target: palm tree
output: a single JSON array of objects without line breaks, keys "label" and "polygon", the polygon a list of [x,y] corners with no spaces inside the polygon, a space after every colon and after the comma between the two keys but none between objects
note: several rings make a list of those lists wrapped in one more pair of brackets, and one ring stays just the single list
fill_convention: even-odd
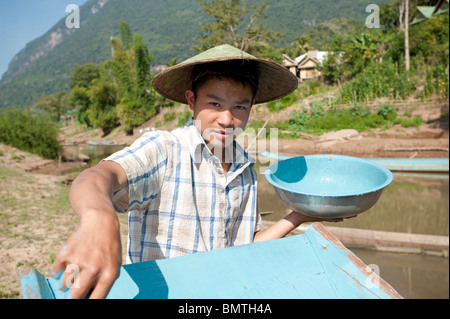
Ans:
[{"label": "palm tree", "polygon": [[305,53],[314,49],[312,45],[310,44],[311,40],[309,36],[305,35],[301,35],[303,36],[297,37],[295,41],[291,43],[291,47],[289,53],[291,57],[297,57]]}]

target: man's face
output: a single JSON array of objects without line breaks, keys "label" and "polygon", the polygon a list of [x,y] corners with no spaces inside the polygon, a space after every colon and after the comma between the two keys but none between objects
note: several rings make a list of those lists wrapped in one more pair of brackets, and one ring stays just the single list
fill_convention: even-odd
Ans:
[{"label": "man's face", "polygon": [[190,108],[194,113],[194,120],[205,141],[210,148],[219,149],[223,151],[226,146],[230,145],[235,138],[244,130],[248,120],[253,103],[252,96],[252,89],[248,86],[244,86],[240,83],[230,79],[211,77],[206,83],[199,88],[196,96],[194,96],[194,92],[190,90],[186,91],[186,97]]}]

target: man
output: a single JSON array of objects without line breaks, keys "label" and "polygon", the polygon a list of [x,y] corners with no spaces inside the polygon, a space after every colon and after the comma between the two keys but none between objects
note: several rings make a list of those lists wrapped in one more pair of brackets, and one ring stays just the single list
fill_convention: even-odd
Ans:
[{"label": "man", "polygon": [[264,231],[257,209],[257,183],[252,161],[234,139],[245,128],[253,105],[281,98],[297,88],[297,79],[285,68],[269,60],[259,59],[228,45],[223,45],[209,50],[166,70],[153,79],[153,87],[162,95],[177,102],[188,104],[193,113],[193,117],[184,128],[170,132],[160,131],[145,134],[129,147],[111,156],[96,166],[86,170],[73,182],[70,194],[72,206],[81,219],[80,227],[69,239],[55,260],[53,271],[59,274],[72,263],[79,267],[78,285],[71,288],[71,298],[80,298],[90,293],[90,298],[104,298],[119,274],[122,259],[117,212],[129,212],[129,235],[127,262],[132,263],[177,256],[250,243],[257,241],[280,238],[304,222],[317,220],[294,212]]}]

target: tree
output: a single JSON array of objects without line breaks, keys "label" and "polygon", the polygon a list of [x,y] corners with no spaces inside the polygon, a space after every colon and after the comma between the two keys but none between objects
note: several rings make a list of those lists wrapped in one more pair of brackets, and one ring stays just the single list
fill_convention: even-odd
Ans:
[{"label": "tree", "polygon": [[131,47],[133,43],[133,38],[132,33],[127,23],[121,20],[119,22],[119,27],[122,45],[125,50],[129,50]]},{"label": "tree", "polygon": [[168,67],[174,66],[178,64],[178,61],[174,58],[170,59],[172,60],[167,64],[167,68]]},{"label": "tree", "polygon": [[342,76],[342,72],[339,62],[340,64],[340,60],[339,53],[337,52],[333,52],[329,54],[328,54],[324,61],[322,65],[318,66],[318,69],[321,73],[323,77],[325,82],[331,84],[339,83],[339,81]]},{"label": "tree", "polygon": [[400,5],[400,1],[404,0],[392,0],[392,1],[384,3],[380,5],[380,23],[385,31],[400,30],[403,26],[403,19],[399,19],[399,16],[403,14],[401,12],[404,7]]},{"label": "tree", "polygon": [[296,41],[292,42],[288,52],[290,57],[295,58],[309,51],[314,49],[312,45],[311,44],[311,38],[307,35],[303,35],[299,37],[296,37]]},{"label": "tree", "polygon": [[66,104],[68,93],[64,91],[62,91],[55,95],[42,95],[39,101],[32,106],[32,110],[41,110],[47,112],[51,118],[55,121],[59,121],[61,115],[65,114],[68,109]]},{"label": "tree", "polygon": [[76,86],[71,90],[69,98],[68,103],[76,115],[77,119],[79,123],[85,124],[89,127],[94,126],[87,115],[87,111],[88,111],[91,104],[90,97],[90,91],[84,87],[80,87]]},{"label": "tree", "polygon": [[342,62],[344,49],[343,36],[337,36],[328,44],[327,48],[329,52],[323,62],[321,66],[320,64],[317,68],[321,73],[325,82],[329,84],[334,84],[338,83],[340,86],[340,80],[343,75],[344,68],[345,66]]},{"label": "tree", "polygon": [[[406,71],[410,71],[410,60],[409,39],[409,0],[403,0],[404,16],[404,22],[405,42],[405,65]],[[400,14],[400,19],[402,19],[402,17]]]},{"label": "tree", "polygon": [[368,65],[374,61],[378,63],[382,63],[385,54],[388,48],[388,44],[393,38],[395,35],[389,32],[384,32],[380,29],[358,31],[353,34],[348,35],[349,42],[344,46],[345,53],[344,58],[347,64],[346,74],[350,76],[354,76],[362,72]]},{"label": "tree", "polygon": [[206,24],[199,29],[203,33],[197,41],[198,45],[193,48],[198,51],[203,51],[215,46],[222,44],[230,44],[241,50],[254,54],[265,52],[272,43],[281,39],[283,35],[277,32],[269,30],[260,21],[265,19],[264,11],[270,0],[265,0],[259,7],[251,3],[244,3],[240,0],[213,0],[210,2],[199,0],[199,2],[208,16],[213,18],[213,22]]},{"label": "tree", "polygon": [[75,87],[81,87],[88,88],[91,82],[96,79],[100,77],[100,72],[101,66],[94,63],[89,63],[75,67],[72,73],[72,80],[69,84],[71,89]]},{"label": "tree", "polygon": [[78,122],[88,125],[88,127],[93,127],[94,125],[92,118],[88,117],[88,111],[92,104],[91,99],[92,92],[90,88],[102,78],[105,78],[105,72],[103,66],[92,63],[87,63],[87,64],[76,66],[72,72],[71,82],[69,84],[71,91],[66,99],[67,107],[72,110],[73,110],[77,117]]},{"label": "tree", "polygon": [[119,23],[121,38],[111,38],[111,44],[113,51],[113,58],[105,63],[105,67],[110,71],[117,86],[118,92],[118,97],[117,114],[127,134],[132,134],[134,128],[139,126],[156,114],[155,97],[150,85],[152,78],[150,68],[153,57],[149,52],[147,47],[142,40],[142,35],[138,34],[133,36],[127,23],[122,21]]},{"label": "tree", "polygon": [[449,14],[442,14],[419,24],[417,24],[411,27],[410,32],[410,52],[412,58],[420,57],[420,60],[425,63],[435,65],[442,64],[446,67],[449,63]]},{"label": "tree", "polygon": [[110,133],[112,129],[118,126],[118,119],[116,107],[117,103],[117,89],[114,83],[104,79],[101,79],[92,84],[89,91],[90,106],[86,113],[89,120],[93,125],[102,129],[104,136]]}]

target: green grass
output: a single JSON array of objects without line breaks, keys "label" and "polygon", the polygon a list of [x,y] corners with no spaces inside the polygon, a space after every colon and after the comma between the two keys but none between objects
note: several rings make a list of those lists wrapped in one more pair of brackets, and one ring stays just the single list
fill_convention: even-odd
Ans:
[{"label": "green grass", "polygon": [[[283,122],[277,122],[271,126],[292,133],[280,133],[280,138],[299,138],[297,133],[301,132],[316,135],[320,135],[327,132],[345,129],[354,129],[360,132],[369,131],[376,128],[387,129],[395,125],[400,125],[404,127],[419,127],[423,122],[422,117],[399,117],[395,109],[388,104],[381,104],[378,112],[373,112],[368,108],[361,107],[357,105],[351,108],[339,108],[331,107],[326,111],[324,107],[324,103],[319,102],[311,103],[311,112],[306,111],[300,112],[292,111],[290,119]],[[261,124],[256,120],[254,125]]]}]

